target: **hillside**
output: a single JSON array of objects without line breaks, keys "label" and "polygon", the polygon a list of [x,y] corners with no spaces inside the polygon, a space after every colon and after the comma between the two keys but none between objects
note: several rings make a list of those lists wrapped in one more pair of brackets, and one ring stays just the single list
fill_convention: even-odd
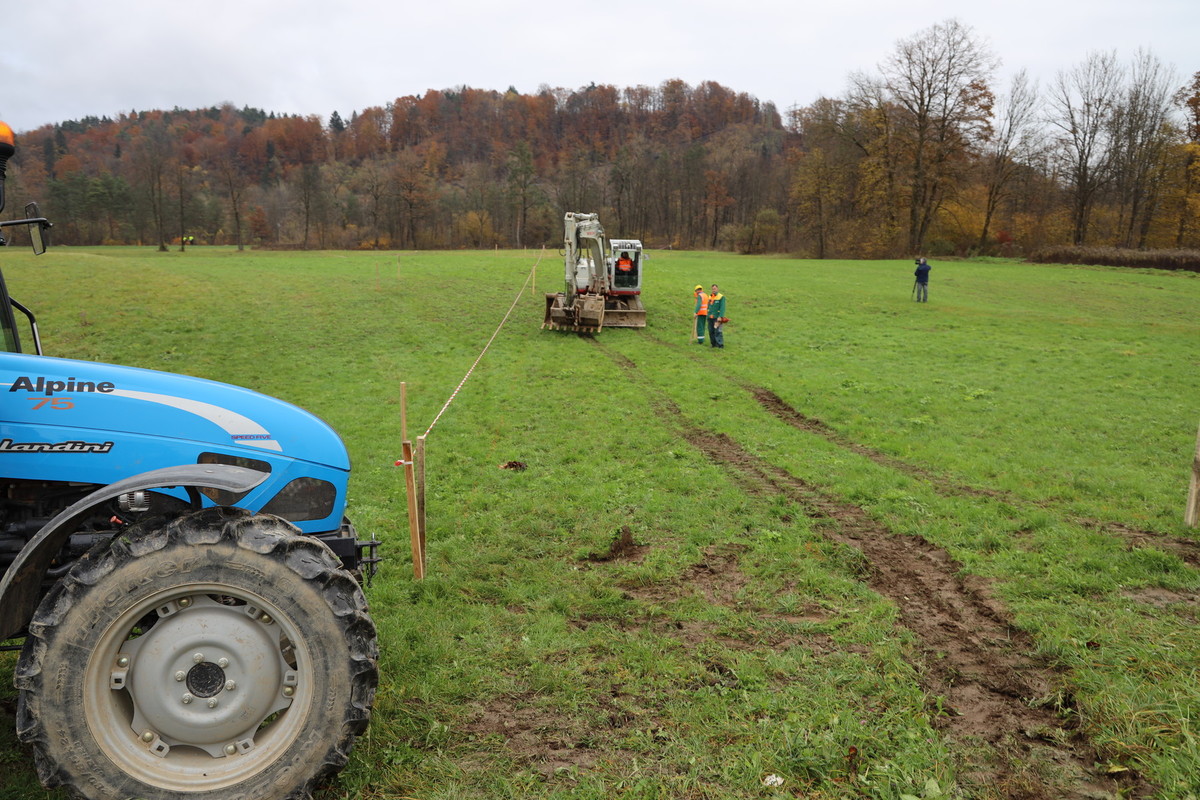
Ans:
[{"label": "hillside", "polygon": [[[200,243],[312,249],[510,247],[557,244],[563,211],[599,212],[613,234],[640,238],[654,247],[795,253],[820,258],[968,254],[1022,255],[1061,244],[1174,249],[1200,248],[1200,182],[1194,174],[1200,150],[1200,74],[1185,88],[1146,83],[1146,65],[1084,64],[1114,71],[1102,114],[1082,130],[1077,105],[1096,88],[1080,76],[1040,96],[1024,78],[999,88],[969,40],[946,64],[967,64],[949,83],[919,83],[936,70],[896,54],[879,76],[864,76],[845,95],[787,111],[710,81],[694,86],[673,79],[653,88],[592,85],[575,90],[543,88],[533,95],[462,87],[400,98],[349,116],[281,116],[250,108],[150,111],[67,122],[24,133],[12,172],[16,196],[38,198],[63,244],[139,244],[165,247],[191,235]],[[953,33],[937,26],[923,35],[934,42]]]}]

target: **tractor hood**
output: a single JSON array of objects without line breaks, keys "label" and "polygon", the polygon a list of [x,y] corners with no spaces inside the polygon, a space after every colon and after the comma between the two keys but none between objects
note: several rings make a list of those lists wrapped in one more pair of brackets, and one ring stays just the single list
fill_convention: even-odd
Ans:
[{"label": "tractor hood", "polygon": [[201,454],[215,454],[284,466],[286,462],[302,461],[336,471],[349,471],[347,450],[334,430],[315,416],[289,403],[243,388],[187,376],[117,365],[8,353],[0,359],[0,462],[20,456],[26,468],[46,464],[46,479],[105,483],[111,478],[184,463],[196,463]]}]

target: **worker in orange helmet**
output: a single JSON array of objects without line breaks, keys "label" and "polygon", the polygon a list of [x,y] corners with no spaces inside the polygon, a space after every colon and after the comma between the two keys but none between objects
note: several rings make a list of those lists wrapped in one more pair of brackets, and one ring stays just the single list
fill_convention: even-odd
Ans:
[{"label": "worker in orange helmet", "polygon": [[701,345],[704,344],[708,313],[708,305],[709,299],[702,285],[696,285],[694,289],[695,297],[695,327],[696,343]]}]

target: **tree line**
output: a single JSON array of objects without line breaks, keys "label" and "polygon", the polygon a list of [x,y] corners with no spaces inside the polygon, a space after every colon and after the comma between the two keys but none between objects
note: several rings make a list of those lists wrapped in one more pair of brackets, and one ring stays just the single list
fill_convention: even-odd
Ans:
[{"label": "tree line", "polygon": [[408,96],[343,117],[281,115],[229,105],[197,110],[146,111],[53,124],[22,134],[10,174],[15,198],[38,197],[60,244],[174,244],[194,236],[197,243],[300,248],[456,248],[558,246],[563,211],[598,212],[611,235],[641,239],[653,247],[794,253],[815,258],[891,257],[906,254],[1012,254],[1063,244],[1153,248],[1200,248],[1200,71],[1185,85],[1151,53],[1139,50],[1127,64],[1114,53],[1093,53],[1040,88],[1023,71],[997,88],[998,60],[972,28],[950,19],[900,41],[873,72],[854,73],[844,94],[786,110],[712,82],[665,81],[659,87],[594,85],[574,90],[541,87],[534,95],[462,87]]}]

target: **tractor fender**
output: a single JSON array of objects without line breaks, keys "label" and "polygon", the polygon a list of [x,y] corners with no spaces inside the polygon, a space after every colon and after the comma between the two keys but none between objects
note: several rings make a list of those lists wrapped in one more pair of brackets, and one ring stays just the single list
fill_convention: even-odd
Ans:
[{"label": "tractor fender", "polygon": [[132,476],[99,488],[65,509],[44,525],[22,550],[0,581],[0,641],[18,633],[30,618],[39,600],[42,579],[54,558],[79,523],[88,517],[98,505],[108,502],[125,493],[170,487],[207,488],[243,493],[257,486],[269,477],[267,473],[243,467],[218,464],[192,464],[159,469]]}]

